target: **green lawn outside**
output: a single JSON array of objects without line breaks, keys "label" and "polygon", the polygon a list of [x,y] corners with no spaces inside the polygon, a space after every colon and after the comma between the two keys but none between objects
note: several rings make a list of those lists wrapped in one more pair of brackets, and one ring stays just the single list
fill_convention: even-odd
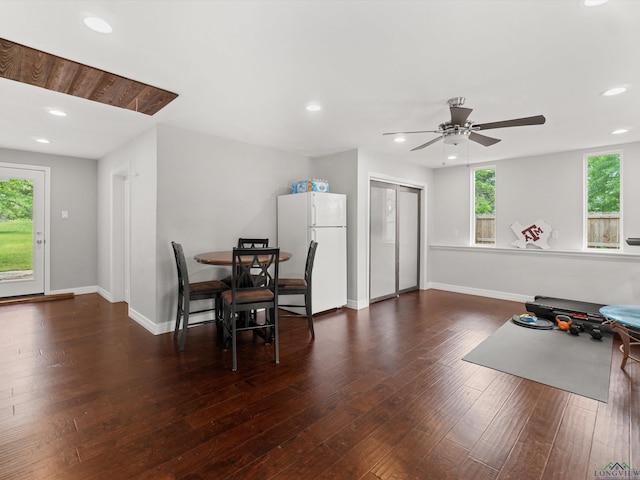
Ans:
[{"label": "green lawn outside", "polygon": [[32,220],[11,220],[7,221],[0,221],[0,272],[19,270],[32,270],[32,265],[33,245]]}]

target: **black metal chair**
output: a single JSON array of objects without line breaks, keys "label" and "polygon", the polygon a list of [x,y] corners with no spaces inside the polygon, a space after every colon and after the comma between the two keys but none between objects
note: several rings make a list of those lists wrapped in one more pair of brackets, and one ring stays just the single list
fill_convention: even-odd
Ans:
[{"label": "black metal chair", "polygon": [[[237,246],[239,248],[267,248],[269,245],[269,238],[245,238],[241,237],[238,239]],[[221,281],[231,287],[232,279],[231,275],[226,275]]]},{"label": "black metal chair", "polygon": [[[247,330],[263,330],[266,342],[273,341],[275,353],[275,363],[279,363],[278,310],[277,311],[278,293],[279,248],[233,248],[233,254],[231,290],[222,293],[224,316],[223,322],[227,335],[231,335],[232,355],[232,369],[237,371],[237,332]],[[265,324],[258,324],[248,313],[260,309],[265,309]]]},{"label": "black metal chair", "polygon": [[[176,319],[174,331],[174,340],[176,340],[182,323],[182,330],[179,347],[179,351],[183,351],[185,347],[186,338],[188,327],[191,326],[214,322],[218,322],[218,330],[221,331],[220,316],[222,310],[221,293],[230,289],[227,285],[217,280],[189,283],[189,278],[187,265],[181,244],[171,241],[176,262],[178,277],[178,297]],[[205,300],[210,299],[214,300],[214,306],[211,308],[207,308],[195,311],[191,311],[190,305],[192,301],[201,300]],[[189,323],[190,314],[204,313],[202,312],[214,311],[214,319],[205,320]]]},{"label": "black metal chair", "polygon": [[312,299],[312,274],[316,250],[318,245],[316,241],[311,241],[308,250],[304,274],[304,278],[279,278],[278,283],[279,297],[294,295],[303,295],[304,299],[304,305],[296,304],[287,304],[279,303],[277,307],[295,307],[304,308],[304,313],[295,313],[281,314],[279,318],[292,317],[306,317],[309,329],[314,340],[315,336],[313,322]]},{"label": "black metal chair", "polygon": [[240,248],[267,248],[269,245],[269,238],[247,238],[239,237],[237,247]]}]

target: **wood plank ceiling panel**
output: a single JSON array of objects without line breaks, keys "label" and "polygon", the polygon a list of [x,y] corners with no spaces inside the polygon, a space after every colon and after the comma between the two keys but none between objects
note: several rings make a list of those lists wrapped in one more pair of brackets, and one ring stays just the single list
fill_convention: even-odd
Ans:
[{"label": "wood plank ceiling panel", "polygon": [[114,74],[0,38],[0,77],[117,107],[131,110],[152,116],[177,97],[175,93]]}]

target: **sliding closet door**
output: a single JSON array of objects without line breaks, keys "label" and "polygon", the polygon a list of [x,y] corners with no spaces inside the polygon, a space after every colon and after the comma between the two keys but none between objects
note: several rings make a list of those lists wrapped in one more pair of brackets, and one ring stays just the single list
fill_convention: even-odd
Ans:
[{"label": "sliding closet door", "polygon": [[420,203],[420,190],[393,184],[372,181],[370,187],[370,301],[375,301],[396,296],[400,293],[418,288],[419,281]]},{"label": "sliding closet door", "polygon": [[372,182],[370,194],[370,299],[380,299],[395,296],[397,291],[396,278],[396,242],[397,238],[396,229],[396,189],[376,182]]},{"label": "sliding closet door", "polygon": [[417,289],[419,284],[419,255],[420,195],[419,190],[403,187],[399,187],[398,192],[398,266],[399,270],[398,275],[398,288],[399,292]]}]

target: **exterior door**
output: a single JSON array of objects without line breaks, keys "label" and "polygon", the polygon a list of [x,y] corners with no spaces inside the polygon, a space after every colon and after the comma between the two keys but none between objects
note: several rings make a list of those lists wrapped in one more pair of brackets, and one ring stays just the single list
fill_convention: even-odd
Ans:
[{"label": "exterior door", "polygon": [[0,297],[7,297],[45,293],[45,246],[46,242],[45,221],[45,170],[35,167],[0,164]]},{"label": "exterior door", "polygon": [[390,183],[372,181],[370,188],[370,283],[369,298],[371,302],[396,296],[404,292],[417,289],[419,284],[420,206],[420,190]]}]

